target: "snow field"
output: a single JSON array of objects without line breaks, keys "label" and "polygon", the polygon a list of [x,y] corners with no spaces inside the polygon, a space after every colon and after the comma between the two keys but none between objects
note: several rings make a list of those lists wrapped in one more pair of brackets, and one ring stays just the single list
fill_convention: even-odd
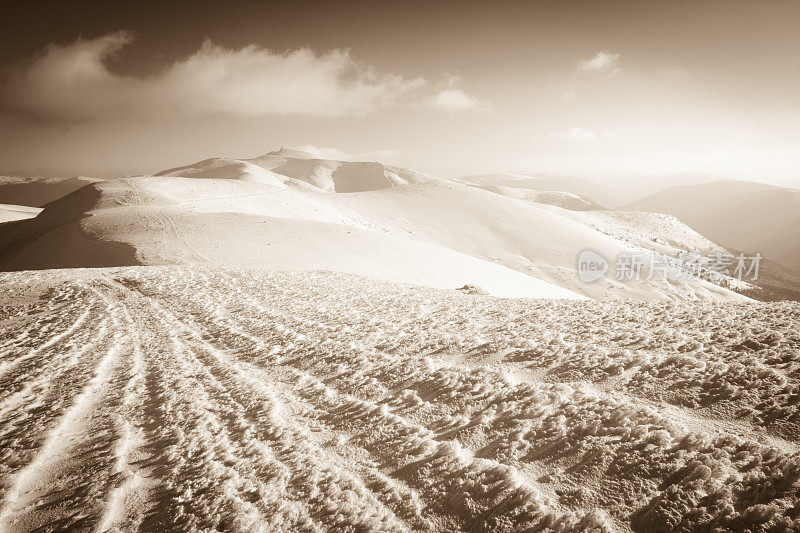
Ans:
[{"label": "snow field", "polygon": [[371,530],[568,530],[651,531],[659,528],[766,531],[798,528],[800,481],[800,385],[800,306],[790,303],[616,302],[508,299],[372,281],[346,274],[273,272],[200,266],[175,266],[7,273],[0,275],[0,529],[11,531],[76,527],[92,529]]}]

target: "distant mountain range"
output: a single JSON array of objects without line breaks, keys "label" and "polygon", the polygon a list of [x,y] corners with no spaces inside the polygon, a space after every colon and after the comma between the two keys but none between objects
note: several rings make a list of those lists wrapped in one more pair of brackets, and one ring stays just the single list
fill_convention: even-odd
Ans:
[{"label": "distant mountain range", "polygon": [[752,182],[725,180],[719,180],[709,183],[672,187],[628,204],[622,208],[639,211],[654,211],[673,215],[712,240],[726,247],[749,253],[761,252],[764,256],[800,273],[800,190],[791,189]]}]

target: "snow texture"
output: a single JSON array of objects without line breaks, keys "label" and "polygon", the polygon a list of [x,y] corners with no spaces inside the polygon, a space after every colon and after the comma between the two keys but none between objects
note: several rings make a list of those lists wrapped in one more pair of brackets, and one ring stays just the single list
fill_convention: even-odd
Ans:
[{"label": "snow texture", "polygon": [[77,528],[98,530],[381,531],[433,530],[776,531],[800,528],[800,333],[800,305],[794,303],[547,300],[502,299],[480,293],[415,287],[326,272],[272,272],[204,266],[147,266],[0,274],[0,530],[19,531]]}]

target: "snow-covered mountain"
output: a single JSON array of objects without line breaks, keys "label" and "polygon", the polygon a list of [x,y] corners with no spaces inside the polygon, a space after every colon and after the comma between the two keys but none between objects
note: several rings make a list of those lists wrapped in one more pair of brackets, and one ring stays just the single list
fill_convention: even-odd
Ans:
[{"label": "snow-covered mountain", "polygon": [[[611,260],[627,250],[676,255],[684,251],[714,250],[717,246],[673,219],[655,221],[648,215],[616,216],[604,211],[576,211],[565,207],[584,209],[590,205],[553,205],[553,191],[535,191],[527,185],[523,197],[484,189],[479,183],[440,180],[426,174],[373,162],[332,161],[284,149],[251,159],[212,159],[146,176],[110,180],[92,184],[49,204],[37,218],[19,222],[0,232],[0,267],[10,269],[203,263],[276,269],[341,271],[391,281],[454,289],[470,283],[499,296],[686,298],[737,299],[738,295],[706,281],[618,281],[610,276],[594,284],[581,283],[576,274],[578,255],[588,248]],[[581,203],[579,196],[564,192],[564,196]]]},{"label": "snow-covered mountain", "polygon": [[200,162],[159,172],[156,176],[175,176],[199,178],[230,179],[242,179],[269,185],[301,188],[318,192],[356,192],[374,190],[430,181],[433,177],[420,172],[375,162],[343,161],[316,158],[310,153],[295,149],[282,148],[252,159],[235,160],[218,158],[208,159]]},{"label": "snow-covered mountain", "polygon": [[[538,175],[517,173],[489,173],[463,176],[455,179],[456,181],[492,190],[501,194],[520,195],[537,195],[541,198],[548,198],[544,193],[555,193],[561,195],[564,202],[571,202],[573,205],[560,205],[568,208],[588,209],[607,208],[618,204],[618,193],[612,189],[589,179],[567,176]],[[554,201],[554,206],[560,204]]]},{"label": "snow-covered mountain", "polygon": [[0,269],[0,299],[0,526],[2,530],[70,529],[117,530],[455,530],[650,531],[669,524],[698,529],[775,531],[792,528],[798,505],[798,303],[758,303],[706,280],[578,280],[577,257],[587,248],[610,259],[628,250],[674,257],[686,251],[712,255],[723,248],[667,213],[599,209],[590,196],[532,180],[447,180],[379,163],[325,160],[285,149],[252,159],[210,159],[147,176],[94,181],[40,208],[0,206]]}]

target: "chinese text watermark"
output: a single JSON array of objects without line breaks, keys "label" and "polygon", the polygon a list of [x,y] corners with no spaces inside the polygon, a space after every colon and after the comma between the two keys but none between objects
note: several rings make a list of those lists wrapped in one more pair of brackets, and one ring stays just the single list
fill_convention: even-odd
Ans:
[{"label": "chinese text watermark", "polygon": [[718,282],[729,279],[754,281],[758,280],[760,263],[763,256],[759,253],[748,255],[741,253],[737,255],[725,252],[717,252],[706,256],[695,253],[684,253],[676,257],[653,253],[630,251],[622,252],[616,256],[613,268],[603,256],[592,250],[584,250],[579,255],[577,269],[579,280],[589,283],[605,278],[607,272],[613,271],[614,278],[618,281],[687,280],[691,278],[700,278]]}]

